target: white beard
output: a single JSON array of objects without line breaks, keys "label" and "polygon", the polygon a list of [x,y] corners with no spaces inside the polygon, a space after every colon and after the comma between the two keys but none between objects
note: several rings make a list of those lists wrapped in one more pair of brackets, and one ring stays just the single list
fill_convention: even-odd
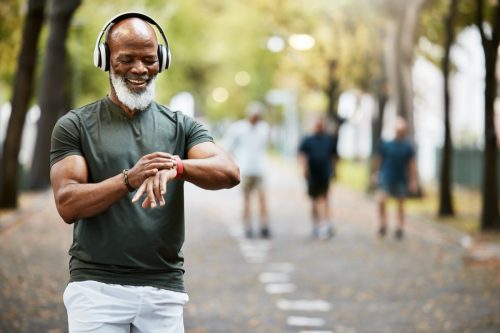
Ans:
[{"label": "white beard", "polygon": [[131,110],[137,110],[142,111],[146,109],[151,103],[154,99],[155,95],[155,85],[154,83],[155,77],[148,83],[144,91],[140,92],[134,92],[129,89],[126,84],[123,76],[118,75],[111,71],[110,74],[111,82],[113,86],[117,96],[118,100]]}]

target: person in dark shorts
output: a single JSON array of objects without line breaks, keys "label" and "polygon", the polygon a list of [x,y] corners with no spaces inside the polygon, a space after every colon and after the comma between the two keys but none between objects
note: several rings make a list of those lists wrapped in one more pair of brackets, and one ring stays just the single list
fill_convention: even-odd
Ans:
[{"label": "person in dark shorts", "polygon": [[372,176],[372,180],[378,187],[379,227],[378,232],[381,237],[385,236],[387,232],[387,224],[386,203],[389,196],[397,200],[398,212],[398,222],[395,234],[395,238],[399,239],[403,238],[404,232],[405,216],[404,207],[405,199],[411,191],[413,194],[417,189],[416,173],[415,152],[411,142],[406,138],[407,128],[406,121],[402,118],[397,118],[395,126],[395,138],[390,141],[382,141],[379,148],[378,155],[375,160],[374,173]]},{"label": "person in dark shorts", "polygon": [[312,207],[313,237],[321,239],[330,239],[334,234],[329,203],[329,193],[330,181],[335,175],[335,166],[337,159],[337,136],[326,131],[326,120],[321,117],[315,121],[313,134],[305,137],[300,144],[299,149],[299,162],[303,170],[304,175],[307,181],[308,194],[311,199]]}]

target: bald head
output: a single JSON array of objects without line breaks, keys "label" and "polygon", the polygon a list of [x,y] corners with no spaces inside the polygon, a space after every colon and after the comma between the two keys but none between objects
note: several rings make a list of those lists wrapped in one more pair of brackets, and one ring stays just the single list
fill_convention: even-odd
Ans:
[{"label": "bald head", "polygon": [[156,48],[158,44],[157,38],[154,29],[145,21],[139,18],[131,17],[118,22],[111,27],[108,34],[108,44],[111,49],[122,46],[122,44],[136,43],[140,43],[146,46],[151,46]]}]

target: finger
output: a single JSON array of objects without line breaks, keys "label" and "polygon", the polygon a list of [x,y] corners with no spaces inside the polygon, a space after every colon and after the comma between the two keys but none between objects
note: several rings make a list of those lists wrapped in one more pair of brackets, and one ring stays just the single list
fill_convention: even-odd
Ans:
[{"label": "finger", "polygon": [[164,173],[161,174],[160,184],[161,186],[161,193],[163,196],[166,192],[167,188],[168,174],[164,172]]},{"label": "finger", "polygon": [[155,198],[153,186],[153,179],[149,178],[147,182],[147,196],[149,199],[151,203],[151,208],[155,208],[156,207],[156,203]]},{"label": "finger", "polygon": [[159,160],[151,161],[151,163],[148,163],[146,169],[150,169],[154,168],[161,169],[167,169],[171,168],[176,165],[177,162],[173,159],[169,160]]},{"label": "finger", "polygon": [[145,189],[145,182],[138,188],[135,194],[132,199],[132,203],[133,203],[137,202],[144,193]]},{"label": "finger", "polygon": [[167,175],[166,173],[161,173],[160,180],[160,192],[161,194],[159,200],[160,205],[163,206],[165,205],[165,200],[164,196],[166,192]]},{"label": "finger", "polygon": [[144,171],[144,181],[148,178],[153,176],[156,175],[156,174],[159,170],[156,168],[153,169]]},{"label": "finger", "polygon": [[141,208],[150,208],[151,206],[151,200],[150,202],[149,197],[146,197],[143,202],[141,206],[143,207]]},{"label": "finger", "polygon": [[161,190],[161,185],[160,178],[162,173],[160,172],[159,172],[155,175],[153,183],[153,189],[156,200],[161,203],[162,199]]},{"label": "finger", "polygon": [[172,158],[172,155],[168,153],[164,152],[155,152],[143,156],[143,158],[148,159],[152,159],[160,157],[167,158]]}]

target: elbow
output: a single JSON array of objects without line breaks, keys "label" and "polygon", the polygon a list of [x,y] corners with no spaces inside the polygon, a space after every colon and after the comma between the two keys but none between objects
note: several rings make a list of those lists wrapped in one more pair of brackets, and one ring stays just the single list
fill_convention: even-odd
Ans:
[{"label": "elbow", "polygon": [[228,178],[228,184],[227,188],[231,188],[237,186],[240,182],[240,171],[238,166],[236,164],[229,173]]},{"label": "elbow", "polygon": [[236,164],[232,164],[234,165],[227,166],[221,173],[223,181],[217,186],[213,189],[228,189],[232,188],[236,186],[240,183],[240,173],[239,168]]},{"label": "elbow", "polygon": [[220,165],[223,166],[220,171],[222,176],[224,180],[219,188],[224,188],[228,189],[237,186],[240,182],[240,170],[238,166],[232,158],[228,158]]},{"label": "elbow", "polygon": [[71,207],[70,202],[70,196],[67,194],[63,193],[58,196],[56,196],[56,207],[58,212],[60,216],[66,224],[73,224],[77,219],[77,214],[75,213],[75,209]]},{"label": "elbow", "polygon": [[228,189],[232,188],[236,186],[240,183],[240,172],[239,167],[234,163],[232,163],[226,167],[223,171],[223,177],[225,181],[223,182],[219,188],[223,188]]}]

